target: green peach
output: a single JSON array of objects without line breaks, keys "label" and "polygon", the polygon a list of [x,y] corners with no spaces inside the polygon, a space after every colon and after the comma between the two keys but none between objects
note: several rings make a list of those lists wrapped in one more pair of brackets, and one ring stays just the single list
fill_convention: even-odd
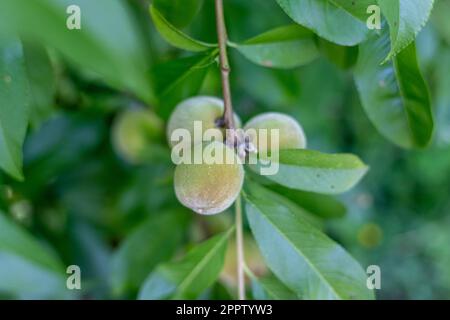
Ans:
[{"label": "green peach", "polygon": [[164,125],[161,119],[157,117],[154,113],[146,109],[134,109],[123,111],[115,120],[112,129],[112,143],[116,152],[126,160],[132,163],[138,163],[142,157],[143,153],[151,143],[162,139],[164,130]]},{"label": "green peach", "polygon": [[[216,128],[221,131],[223,138],[225,133],[223,129],[218,128],[217,124],[217,120],[221,118],[223,114],[224,106],[223,100],[214,97],[204,96],[197,96],[185,100],[176,106],[168,121],[167,130],[167,139],[170,145],[173,146],[178,142],[171,141],[172,132],[177,129],[186,129],[189,131],[192,141],[192,145],[203,141],[203,136],[194,136],[194,121],[201,121],[203,132],[207,130]],[[241,123],[239,118],[234,114],[235,126],[240,127]]]},{"label": "green peach", "polygon": [[244,169],[234,151],[223,143],[215,141],[204,145],[215,153],[219,152],[223,155],[224,159],[233,159],[230,162],[222,161],[212,164],[208,164],[203,161],[201,164],[180,164],[175,168],[174,181],[175,192],[178,199],[183,205],[200,214],[207,215],[216,214],[222,212],[231,206],[238,196],[242,188],[244,176]]},{"label": "green peach", "polygon": [[256,116],[248,121],[244,128],[246,132],[250,129],[255,129],[257,134],[260,129],[267,129],[267,133],[268,141],[258,141],[258,135],[254,135],[250,134],[250,141],[257,147],[258,152],[271,151],[270,130],[275,129],[279,129],[279,149],[301,149],[306,148],[307,142],[303,129],[299,123],[292,117],[285,114],[274,112],[268,112]]}]

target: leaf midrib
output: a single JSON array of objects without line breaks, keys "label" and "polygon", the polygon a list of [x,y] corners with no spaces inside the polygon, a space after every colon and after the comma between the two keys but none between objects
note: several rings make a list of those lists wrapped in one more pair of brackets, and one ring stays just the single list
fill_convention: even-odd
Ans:
[{"label": "leaf midrib", "polygon": [[191,271],[179,285],[177,291],[177,295],[182,295],[186,289],[192,281],[209,261],[211,257],[215,255],[218,250],[229,237],[231,232],[235,229],[231,228],[222,238],[204,257]]},{"label": "leaf midrib", "polygon": [[[265,214],[261,214],[277,231],[294,249],[296,251],[301,255],[310,267],[317,275],[330,289],[335,295],[337,297],[341,299],[343,299],[343,297],[339,294],[338,294],[334,288],[329,282],[314,265],[306,255],[298,248],[294,245],[292,241],[281,232],[280,228],[278,228]],[[248,199],[248,196],[245,197],[249,200],[249,203],[259,211],[262,213],[263,211],[259,209],[257,205],[255,205],[252,201]],[[310,224],[305,221],[303,222],[312,228],[313,228]]]}]

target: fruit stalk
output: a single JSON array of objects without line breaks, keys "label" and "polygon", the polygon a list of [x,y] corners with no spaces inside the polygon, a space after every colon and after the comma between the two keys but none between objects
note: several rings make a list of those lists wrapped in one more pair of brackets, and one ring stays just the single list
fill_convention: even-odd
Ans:
[{"label": "fruit stalk", "polygon": [[[216,21],[217,27],[217,32],[219,47],[219,53],[222,87],[224,103],[224,113],[222,118],[224,126],[228,131],[234,132],[235,126],[230,87],[229,76],[231,71],[228,59],[227,49],[228,37],[225,23],[223,5],[223,0],[215,0]],[[244,260],[243,241],[242,211],[241,204],[241,198],[239,195],[235,203],[235,210],[236,214],[235,221],[236,229],[237,263],[238,293],[239,300],[245,300]],[[236,137],[232,134],[231,136],[227,136],[228,143],[232,146],[234,146]],[[233,141],[229,141],[230,138]]]}]

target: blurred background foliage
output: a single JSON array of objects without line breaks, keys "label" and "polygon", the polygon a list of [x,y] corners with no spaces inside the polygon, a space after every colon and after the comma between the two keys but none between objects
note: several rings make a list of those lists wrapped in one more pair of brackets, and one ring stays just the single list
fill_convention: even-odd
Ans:
[{"label": "blurred background foliage", "polygon": [[[48,34],[29,34],[24,40],[24,49],[34,67],[30,72],[37,80],[35,105],[24,148],[24,182],[18,182],[1,173],[0,208],[0,296],[6,298],[134,298],[147,275],[159,263],[180,255],[194,244],[230,227],[234,221],[230,212],[211,217],[200,217],[182,208],[175,199],[172,183],[172,167],[164,137],[152,137],[152,144],[145,147],[145,161],[138,163],[126,157],[114,132],[120,116],[125,110],[160,109],[171,99],[177,99],[179,93],[158,99],[157,66],[178,58],[199,59],[167,45],[156,32],[148,13],[148,1],[96,1],[79,1],[91,10],[83,22],[83,41],[53,30],[55,23],[65,23],[65,9],[48,21],[43,21],[38,10],[29,22],[16,17],[19,24],[42,25]],[[437,125],[433,142],[427,149],[418,151],[403,150],[386,141],[368,120],[362,109],[349,68],[353,65],[356,48],[338,52],[326,43],[320,43],[323,55],[310,64],[291,70],[274,70],[254,65],[235,52],[231,54],[233,100],[236,110],[243,120],[265,111],[278,111],[292,114],[304,126],[310,148],[327,152],[349,152],[359,155],[372,169],[355,189],[339,198],[348,207],[344,217],[327,220],[326,229],[329,235],[347,248],[364,268],[375,263],[382,269],[382,289],[376,293],[379,299],[450,299],[450,196],[450,23],[448,17],[450,0],[438,0],[430,22],[420,34],[417,42],[421,67],[432,93]],[[274,1],[250,0],[227,0],[225,11],[230,40],[238,42],[290,21]],[[206,42],[216,42],[213,0],[205,0],[192,23],[176,22],[187,33]],[[221,96],[219,73],[214,61],[203,61],[211,66],[189,78],[189,89],[205,95]],[[234,298],[234,247],[230,246],[220,283],[204,293],[204,298]],[[83,278],[82,291],[65,291],[65,267],[72,264],[80,265]],[[248,265],[257,275],[267,272],[250,235],[246,244]],[[2,250],[2,242],[16,242],[15,255]],[[9,33],[4,18],[0,25],[0,35]],[[65,8],[70,1],[55,1],[55,5]],[[51,99],[38,95],[49,91]]]}]

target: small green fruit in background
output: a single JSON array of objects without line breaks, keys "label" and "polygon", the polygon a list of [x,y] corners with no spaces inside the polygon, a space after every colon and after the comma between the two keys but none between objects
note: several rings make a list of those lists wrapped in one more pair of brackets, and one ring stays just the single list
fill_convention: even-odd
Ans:
[{"label": "small green fruit in background", "polygon": [[216,214],[224,211],[231,206],[238,196],[242,188],[244,176],[244,169],[233,149],[220,142],[215,141],[208,144],[204,144],[204,148],[209,148],[213,153],[222,152],[224,159],[232,159],[232,163],[228,163],[222,160],[220,163],[208,164],[204,163],[200,164],[179,164],[175,170],[174,180],[175,192],[178,199],[183,205],[200,214],[209,215]]},{"label": "small green fruit in background", "polygon": [[267,141],[263,141],[259,142],[257,136],[250,135],[251,142],[256,146],[259,152],[270,151],[271,147],[270,136],[270,129],[279,129],[279,149],[305,149],[307,144],[305,135],[302,126],[292,117],[281,113],[271,112],[267,112],[256,116],[249,120],[243,130],[255,129],[257,133],[259,129],[267,129]]},{"label": "small green fruit in background", "polygon": [[162,139],[164,130],[164,123],[154,113],[146,109],[133,109],[122,112],[115,120],[112,131],[113,145],[117,153],[121,155],[126,160],[132,163],[138,163],[142,160],[143,154],[151,144],[156,142]]},{"label": "small green fruit in background", "polygon": [[[171,136],[174,130],[179,129],[187,129],[190,133],[193,145],[194,144],[202,142],[202,136],[194,136],[194,121],[201,121],[203,132],[208,129],[218,128],[216,129],[221,131],[224,138],[225,131],[217,127],[217,120],[221,118],[223,114],[224,108],[223,100],[214,97],[202,96],[196,96],[198,97],[193,97],[186,100],[177,105],[170,117],[167,128],[167,139],[170,145],[173,146],[178,142],[171,142]],[[240,121],[235,113],[234,118],[236,127],[240,127]]]}]

